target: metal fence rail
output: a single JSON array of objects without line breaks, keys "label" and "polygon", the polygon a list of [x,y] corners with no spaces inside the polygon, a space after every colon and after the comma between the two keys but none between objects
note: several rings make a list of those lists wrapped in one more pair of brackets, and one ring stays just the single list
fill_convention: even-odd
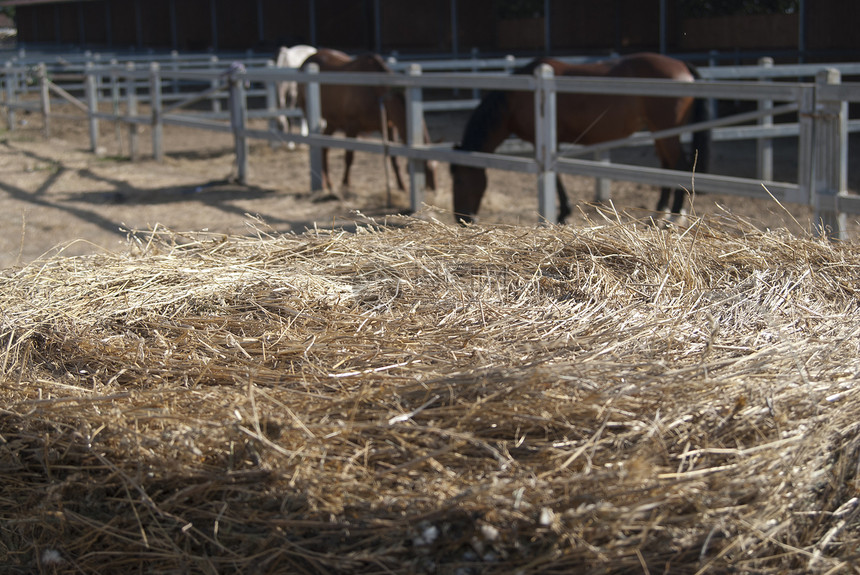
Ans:
[{"label": "metal fence rail", "polygon": [[[781,201],[814,205],[817,220],[836,237],[844,237],[845,213],[860,213],[860,202],[845,193],[847,165],[848,102],[860,102],[860,84],[841,84],[839,69],[817,70],[815,82],[725,81],[679,82],[639,79],[556,78],[544,71],[533,76],[470,72],[423,73],[423,67],[412,63],[403,74],[307,72],[275,68],[269,63],[258,66],[181,67],[153,62],[145,70],[134,64],[85,67],[77,91],[83,97],[79,100],[70,89],[52,82],[45,66],[24,69],[7,64],[3,71],[6,114],[14,127],[14,111],[27,107],[44,115],[46,132],[51,118],[70,117],[53,112],[52,97],[71,103],[89,123],[93,151],[98,147],[98,120],[124,123],[129,130],[133,158],[137,154],[136,131],[140,124],[152,125],[154,158],[163,158],[162,126],[171,124],[234,133],[240,182],[247,177],[247,140],[289,141],[310,145],[312,186],[317,188],[321,146],[399,155],[409,159],[413,209],[420,207],[424,185],[417,162],[427,159],[536,174],[540,215],[551,221],[555,218],[555,176],[557,172],[633,181],[660,186],[677,186],[690,181],[690,174],[678,171],[626,166],[563,156],[596,152],[653,139],[653,133],[580,150],[560,149],[554,135],[556,93],[636,94],[759,101],[759,110],[684,128],[688,132],[714,127],[715,139],[733,129],[737,136],[777,137],[798,134],[798,182],[774,182],[769,178],[748,179],[708,174],[696,174],[696,190],[760,197],[770,193]],[[405,145],[323,136],[318,130],[307,136],[247,128],[248,117],[272,119],[283,112],[275,108],[274,87],[279,81],[298,81],[307,86],[309,125],[319,126],[319,84],[342,84],[392,86],[405,89],[409,126],[420,126],[425,112],[441,108],[423,100],[424,90],[529,90],[546,105],[536,107],[549,115],[535,119],[541,127],[532,157],[453,151],[449,145],[423,145],[415,129]],[[789,112],[798,113],[796,125],[725,127],[737,122],[767,118]],[[22,102],[18,96],[25,73],[39,92],[39,100]],[[227,100],[228,110],[188,111],[188,105]],[[780,71],[808,75],[813,71],[809,64]],[[249,95],[263,96],[264,107],[248,108]],[[137,112],[141,101],[151,104],[147,116]],[[770,67],[761,67],[748,72],[764,77]],[[860,65],[845,65],[846,73],[858,73]],[[114,105],[109,113],[99,106],[108,100]]]}]

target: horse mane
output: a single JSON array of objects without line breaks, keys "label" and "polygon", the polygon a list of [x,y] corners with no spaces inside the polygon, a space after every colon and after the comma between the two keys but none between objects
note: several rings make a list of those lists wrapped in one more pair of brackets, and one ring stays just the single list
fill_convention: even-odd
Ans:
[{"label": "horse mane", "polygon": [[499,125],[503,122],[508,112],[508,93],[501,91],[494,91],[489,93],[484,97],[467,122],[459,149],[470,151],[481,151],[490,134],[498,130]]}]

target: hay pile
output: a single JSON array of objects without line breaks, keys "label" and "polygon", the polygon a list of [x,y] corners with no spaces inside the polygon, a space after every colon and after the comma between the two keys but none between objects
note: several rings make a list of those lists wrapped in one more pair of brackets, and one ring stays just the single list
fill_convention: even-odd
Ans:
[{"label": "hay pile", "polygon": [[588,228],[453,227],[429,220],[387,227],[368,222],[355,233],[314,231],[302,235],[233,237],[155,232],[134,235],[128,254],[53,258],[4,274],[0,291],[2,406],[0,413],[0,559],[10,573],[458,573],[856,573],[860,538],[860,385],[860,251],[855,243],[835,244],[758,229],[740,220],[699,220],[683,232],[610,221]]}]

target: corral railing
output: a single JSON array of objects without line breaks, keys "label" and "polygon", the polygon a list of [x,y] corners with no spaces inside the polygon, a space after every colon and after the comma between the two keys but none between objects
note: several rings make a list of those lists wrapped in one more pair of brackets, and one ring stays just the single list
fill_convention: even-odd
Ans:
[{"label": "corral railing", "polygon": [[[93,150],[98,149],[98,120],[124,122],[129,128],[132,158],[137,154],[136,127],[144,123],[152,126],[153,156],[159,160],[163,156],[162,125],[173,124],[234,133],[240,182],[247,177],[247,139],[296,142],[311,146],[311,187],[320,188],[321,146],[402,156],[409,159],[412,207],[419,208],[423,197],[423,177],[419,165],[425,159],[536,174],[540,214],[549,221],[555,220],[555,173],[566,173],[631,181],[660,186],[690,185],[691,173],[611,164],[564,156],[603,153],[606,149],[650,140],[655,134],[642,134],[631,139],[578,149],[560,149],[555,139],[555,98],[557,93],[641,94],[655,96],[690,96],[715,99],[749,100],[763,103],[759,110],[678,129],[679,134],[712,127],[717,135],[720,130],[768,130],[768,125],[725,128],[739,122],[769,118],[776,114],[797,113],[798,178],[796,183],[696,173],[694,189],[748,196],[772,196],[781,201],[801,203],[816,207],[816,220],[836,237],[843,237],[845,213],[860,213],[860,201],[844,192],[847,169],[847,103],[860,101],[858,84],[840,84],[839,70],[818,68],[816,82],[712,81],[694,83],[633,79],[558,78],[544,74],[528,76],[493,73],[423,73],[422,67],[412,63],[404,74],[357,74],[302,72],[268,66],[222,68],[215,70],[166,67],[154,62],[145,70],[131,63],[127,65],[87,66],[83,74],[82,101],[49,79],[45,67],[22,69],[9,66],[5,69],[5,105],[13,127],[15,110],[33,102],[21,103],[16,91],[26,73],[39,87],[39,110],[44,115],[46,131],[51,118],[61,116],[51,110],[51,93],[69,101],[89,123]],[[454,151],[449,144],[427,146],[420,141],[423,114],[435,106],[423,100],[423,92],[428,89],[485,90],[523,90],[535,93],[538,137],[532,157]],[[309,122],[312,127],[319,127],[319,84],[391,85],[406,90],[409,139],[403,144],[323,136],[318,129],[307,136],[279,133],[272,126],[268,130],[248,129],[248,117],[273,119],[280,113],[275,106],[274,89],[276,82],[293,80],[307,85]],[[190,104],[223,98],[226,94],[230,103],[229,112],[215,107],[208,111],[188,111]],[[248,109],[248,93],[265,94],[265,107]],[[98,106],[105,93],[114,106],[108,113]],[[147,101],[151,107],[148,115],[138,113],[138,102]],[[759,66],[754,73],[760,78],[777,75]],[[791,74],[808,74],[813,70],[806,65]],[[779,126],[770,128],[780,136],[786,129]],[[188,85],[200,85],[199,91],[188,91]]]}]

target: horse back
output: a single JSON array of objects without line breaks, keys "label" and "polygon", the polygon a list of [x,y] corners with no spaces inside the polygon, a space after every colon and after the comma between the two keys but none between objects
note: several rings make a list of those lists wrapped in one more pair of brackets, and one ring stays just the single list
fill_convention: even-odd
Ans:
[{"label": "horse back", "polygon": [[652,78],[693,81],[694,77],[689,68],[684,62],[656,53],[637,53],[613,59],[580,64],[571,64],[550,58],[538,58],[515,72],[521,74],[532,74],[536,68],[542,64],[547,64],[552,68],[555,75],[560,76]]}]

